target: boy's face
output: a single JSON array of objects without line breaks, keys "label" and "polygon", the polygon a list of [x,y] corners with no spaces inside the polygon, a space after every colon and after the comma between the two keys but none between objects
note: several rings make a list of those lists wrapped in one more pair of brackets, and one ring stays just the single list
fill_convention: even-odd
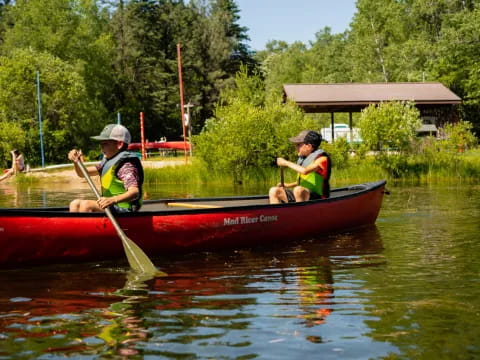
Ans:
[{"label": "boy's face", "polygon": [[305,157],[309,155],[312,151],[312,146],[311,144],[299,143],[300,144],[295,144],[296,149],[299,157]]},{"label": "boy's face", "polygon": [[101,150],[107,159],[109,159],[116,155],[121,148],[123,144],[122,142],[114,140],[102,140],[100,143]]}]

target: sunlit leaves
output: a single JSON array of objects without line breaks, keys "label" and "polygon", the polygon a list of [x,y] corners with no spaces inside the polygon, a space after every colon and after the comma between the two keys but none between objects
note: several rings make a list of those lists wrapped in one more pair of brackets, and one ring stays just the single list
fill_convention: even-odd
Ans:
[{"label": "sunlit leaves", "polygon": [[244,73],[238,73],[236,80],[238,93],[229,92],[225,104],[217,107],[215,117],[207,121],[202,133],[196,137],[196,154],[214,171],[227,173],[240,182],[246,170],[250,168],[255,168],[261,173],[262,168],[273,165],[276,157],[292,155],[293,147],[288,141],[288,137],[294,136],[301,130],[307,128],[315,128],[313,121],[305,116],[298,107],[293,104],[267,103],[255,103],[250,100],[262,98],[263,89],[257,87],[259,79],[249,77]]},{"label": "sunlit leaves", "polygon": [[408,150],[412,140],[421,124],[420,114],[417,108],[410,102],[398,102],[394,101],[390,102],[381,103],[377,105],[373,104],[363,110],[358,124],[364,144],[373,150],[398,150],[403,151]]}]

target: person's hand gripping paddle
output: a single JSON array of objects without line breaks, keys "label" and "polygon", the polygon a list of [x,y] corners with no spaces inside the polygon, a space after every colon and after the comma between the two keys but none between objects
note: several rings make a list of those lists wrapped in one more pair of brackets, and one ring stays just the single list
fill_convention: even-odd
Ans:
[{"label": "person's hand gripping paddle", "polygon": [[[148,257],[139,246],[135,244],[132,240],[128,238],[119,225],[109,208],[105,208],[104,210],[122,241],[123,246],[130,266],[134,271],[141,274],[150,275],[153,277],[158,276],[167,276],[167,274],[157,269]],[[82,173],[95,195],[98,200],[101,196],[89,175],[81,159],[77,159],[76,163],[79,167]]]}]

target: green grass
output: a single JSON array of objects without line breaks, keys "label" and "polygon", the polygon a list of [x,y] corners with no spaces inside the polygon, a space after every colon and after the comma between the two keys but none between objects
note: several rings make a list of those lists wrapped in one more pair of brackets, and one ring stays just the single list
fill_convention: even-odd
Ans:
[{"label": "green grass", "polygon": [[[463,154],[439,157],[435,161],[421,156],[409,156],[391,164],[380,161],[374,158],[359,159],[355,158],[349,160],[348,164],[340,168],[332,168],[331,186],[335,187],[384,179],[392,183],[417,183],[421,184],[434,183],[476,183],[480,177],[480,150],[476,149]],[[145,169],[146,183],[222,184],[233,183],[233,176],[226,174],[220,174],[203,167],[199,161],[192,164],[182,165],[157,169]],[[263,184],[273,186],[279,182],[280,176],[279,169],[275,167],[259,170],[253,169],[246,173],[242,181],[242,185]],[[297,174],[286,168],[285,173],[285,182],[294,182]]]},{"label": "green grass", "polygon": [[[443,183],[477,183],[480,176],[480,149],[476,149],[460,154],[440,154],[433,159],[418,155],[405,157],[391,163],[380,161],[370,156],[364,159],[356,158],[349,159],[347,164],[342,164],[341,168],[336,167],[332,168],[331,186],[336,187],[384,179],[391,183],[416,183],[420,184]],[[178,184],[219,185],[234,184],[234,179],[231,174],[216,172],[203,166],[201,162],[193,158],[187,165],[182,161],[176,166],[168,166],[160,168],[145,168],[145,181],[146,185],[159,184]],[[235,184],[246,187],[262,185],[266,188],[278,184],[280,180],[280,173],[279,168],[273,167],[262,169],[250,169],[243,177],[241,184]],[[20,184],[32,184],[44,181],[51,181],[55,174],[63,169],[49,170],[51,176],[43,178],[21,174],[16,175],[15,181]],[[291,170],[285,168],[285,182],[292,182],[296,180],[296,174]],[[156,157],[152,160],[159,161],[163,160],[168,161],[180,158],[179,157]]]}]

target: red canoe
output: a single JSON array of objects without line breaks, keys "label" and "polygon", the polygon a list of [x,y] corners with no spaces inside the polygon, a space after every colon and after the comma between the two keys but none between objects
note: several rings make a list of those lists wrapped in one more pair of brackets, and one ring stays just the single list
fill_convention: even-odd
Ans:
[{"label": "red canoe", "polygon": [[[184,143],[183,141],[163,141],[161,142],[146,142],[145,144],[145,148],[146,150],[157,149],[166,149],[185,150],[186,148],[187,152],[190,148],[189,142]],[[128,148],[130,150],[141,150],[142,146],[141,147],[141,143],[131,143]]]},{"label": "red canoe", "polygon": [[[380,209],[385,189],[385,180],[332,190],[330,199],[296,203],[269,205],[267,196],[178,199],[165,199],[146,202],[139,213],[117,215],[118,222],[128,237],[137,243],[148,256],[164,256],[170,253],[262,245],[341,231],[375,223]],[[0,209],[0,267],[18,267],[29,264],[60,263],[101,260],[125,257],[122,244],[108,218],[102,213],[69,213],[67,208],[42,208],[36,209],[20,208],[16,209]]]}]

